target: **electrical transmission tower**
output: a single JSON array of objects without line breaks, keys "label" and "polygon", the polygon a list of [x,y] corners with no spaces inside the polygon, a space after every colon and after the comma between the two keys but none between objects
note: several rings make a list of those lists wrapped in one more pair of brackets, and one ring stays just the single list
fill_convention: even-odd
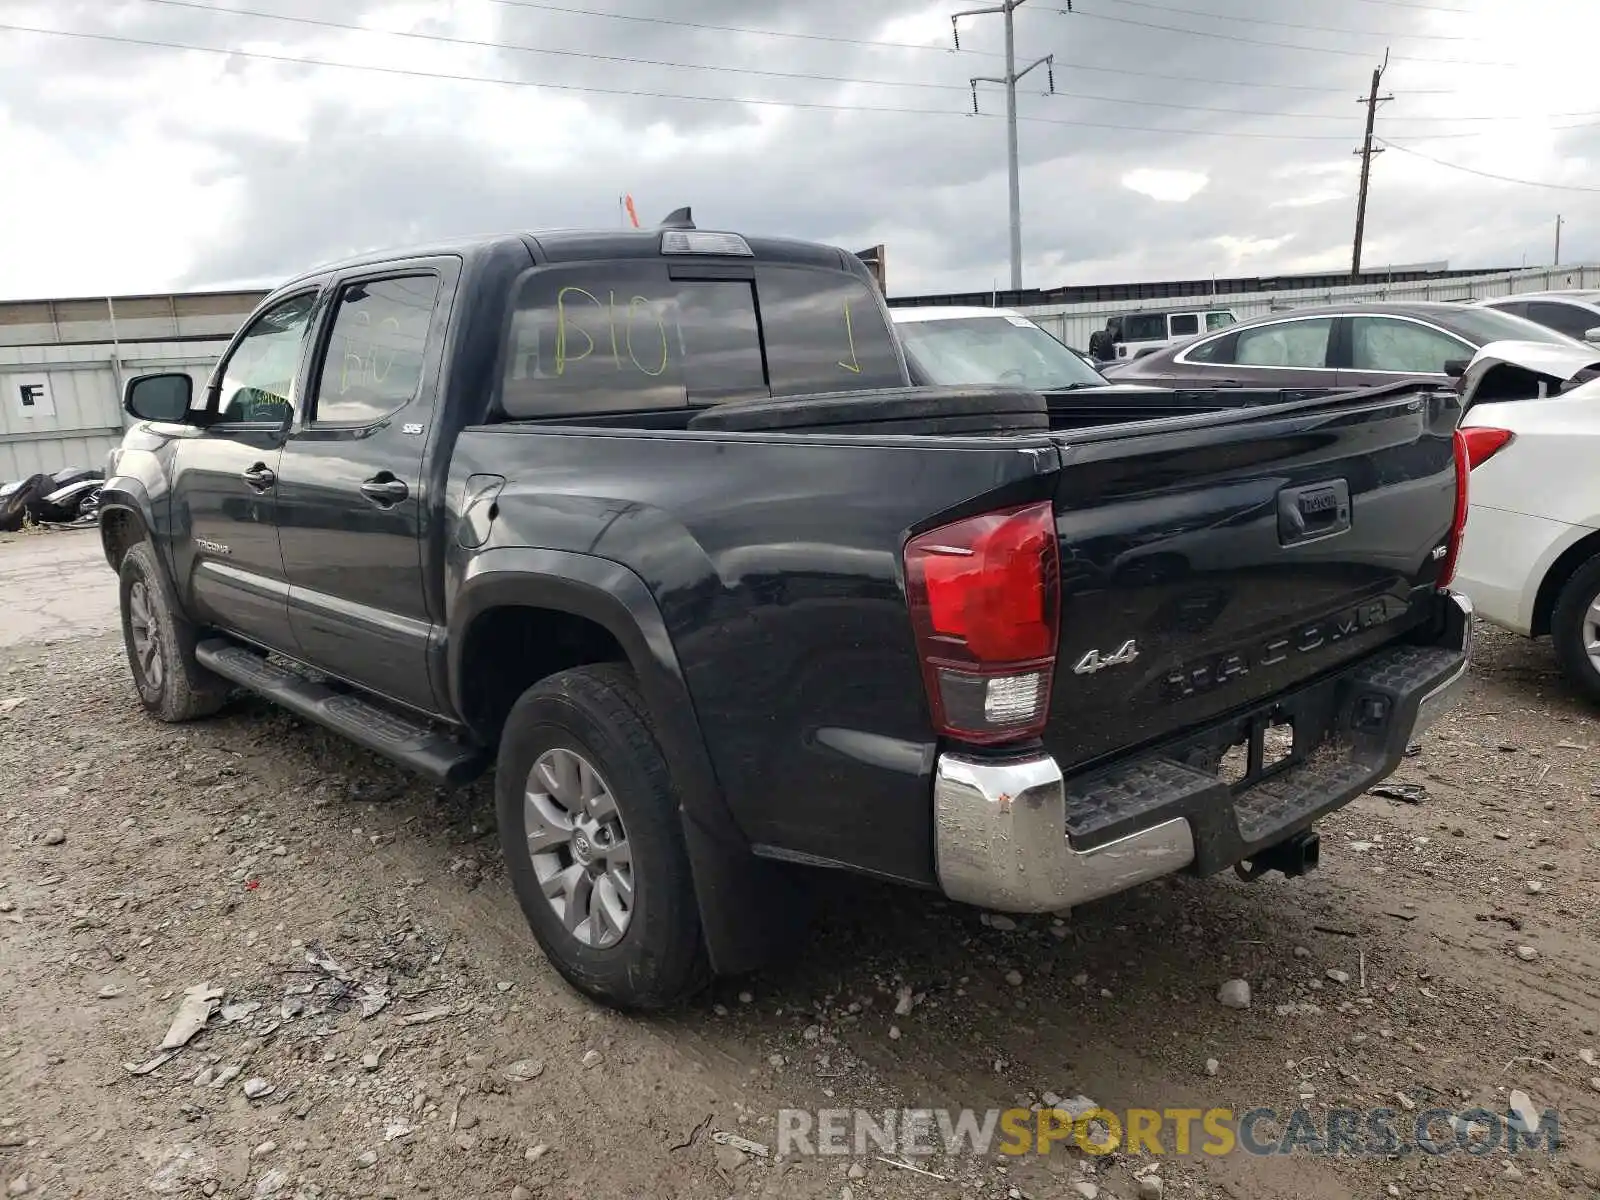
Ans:
[{"label": "electrical transmission tower", "polygon": [[1372,144],[1376,111],[1379,104],[1393,100],[1393,95],[1379,96],[1379,90],[1388,62],[1387,49],[1383,65],[1373,71],[1369,95],[1357,99],[1367,107],[1364,142],[1362,147],[1353,152],[1361,157],[1362,161],[1353,249],[1351,283],[1359,283],[1366,211],[1368,196],[1371,161],[1374,155],[1382,153],[1382,148],[1374,149]]},{"label": "electrical transmission tower", "polygon": [[1010,256],[1011,290],[1020,292],[1022,285],[1020,197],[1016,87],[1019,80],[1042,64],[1047,68],[1050,92],[1054,94],[1053,55],[1045,55],[1018,71],[1015,61],[1014,13],[1026,0],[1004,0],[998,5],[962,11],[951,16],[955,47],[959,50],[959,18],[1000,13],[1004,18],[1006,74],[1002,77],[975,77],[971,79],[974,113],[978,112],[978,83],[1002,84],[1006,90],[1007,112]]}]

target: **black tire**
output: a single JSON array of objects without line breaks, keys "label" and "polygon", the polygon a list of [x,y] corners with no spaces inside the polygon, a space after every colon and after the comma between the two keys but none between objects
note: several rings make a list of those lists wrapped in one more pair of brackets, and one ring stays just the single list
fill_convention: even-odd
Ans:
[{"label": "black tire", "polygon": [[1556,658],[1563,672],[1572,683],[1585,693],[1590,700],[1600,704],[1600,671],[1588,653],[1585,626],[1594,622],[1588,615],[1591,607],[1600,601],[1600,554],[1586,562],[1571,576],[1560,592],[1552,615],[1551,632]]},{"label": "black tire", "polygon": [[[562,671],[527,690],[512,708],[502,734],[495,781],[501,843],[511,882],[532,932],[556,970],[577,989],[605,1004],[628,1011],[666,1008],[690,997],[708,983],[710,974],[673,784],[644,704],[628,671],[609,664]],[[582,869],[573,846],[546,851],[538,868],[528,839],[528,784],[535,765],[551,752],[580,755],[604,781],[630,851],[628,873],[632,898],[625,927],[612,943],[582,941],[583,934],[571,931],[545,892],[540,872],[553,879],[554,864],[565,864],[560,874]],[[579,922],[592,940],[603,920]]]},{"label": "black tire", "polygon": [[177,608],[149,542],[140,542],[127,552],[120,569],[120,603],[122,624],[129,665],[137,693],[144,707],[165,722],[181,722],[213,714],[222,708],[232,686],[200,665],[194,654],[198,632]]}]

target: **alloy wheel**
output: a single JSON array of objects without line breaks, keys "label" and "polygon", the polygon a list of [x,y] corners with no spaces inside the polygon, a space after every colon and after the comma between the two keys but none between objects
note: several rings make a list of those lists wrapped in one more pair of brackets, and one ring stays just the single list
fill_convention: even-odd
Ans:
[{"label": "alloy wheel", "polygon": [[630,846],[620,814],[605,778],[582,754],[564,747],[547,751],[535,761],[525,785],[524,824],[529,855],[544,896],[568,932],[586,946],[601,949],[615,945],[626,934],[636,901]]}]

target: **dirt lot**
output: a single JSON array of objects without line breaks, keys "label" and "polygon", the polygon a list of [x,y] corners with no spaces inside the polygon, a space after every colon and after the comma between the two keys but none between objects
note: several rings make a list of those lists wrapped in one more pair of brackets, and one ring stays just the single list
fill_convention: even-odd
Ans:
[{"label": "dirt lot", "polygon": [[[1511,1088],[1560,1113],[1561,1150],[1518,1155],[1165,1156],[1157,1173],[1169,1198],[1597,1195],[1600,1021],[1600,720],[1559,682],[1547,649],[1484,630],[1469,698],[1396,777],[1426,790],[1419,804],[1368,796],[1324,825],[1323,869],[1303,881],[1178,880],[1052,918],[997,922],[923,894],[831,879],[815,933],[787,967],[722,983],[685,1011],[650,1022],[613,1015],[570,992],[535,951],[502,875],[486,789],[444,794],[270,707],[243,698],[210,722],[168,728],[142,716],[129,683],[93,532],[26,536],[0,541],[0,799],[0,1188],[31,1197],[712,1197],[1124,1197],[1158,1194],[1146,1159],[1076,1153],[919,1159],[923,1175],[865,1156],[762,1159],[712,1141],[719,1131],[774,1147],[779,1108],[1014,1107],[1085,1094],[1107,1108],[1306,1108],[1320,1122],[1331,1107],[1506,1111]],[[147,1072],[189,988],[221,989],[221,1008],[191,1042]],[[74,597],[71,619],[52,622],[37,601],[44,586]],[[1247,980],[1251,1007],[1223,1007],[1219,984]]]}]

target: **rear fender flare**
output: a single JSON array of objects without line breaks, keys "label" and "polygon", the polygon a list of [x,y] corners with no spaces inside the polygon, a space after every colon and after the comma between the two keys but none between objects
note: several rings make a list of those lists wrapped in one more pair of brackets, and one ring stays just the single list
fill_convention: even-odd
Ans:
[{"label": "rear fender flare", "polygon": [[773,926],[788,890],[779,870],[755,857],[725,801],[665,622],[647,584],[629,568],[608,560],[567,551],[503,548],[478,553],[467,565],[450,604],[447,647],[450,701],[455,712],[464,713],[462,660],[469,630],[476,618],[494,608],[513,606],[549,609],[592,620],[611,633],[628,658],[650,712],[679,797],[679,810],[709,952],[714,968],[723,973],[751,969],[767,958],[781,932]]}]

